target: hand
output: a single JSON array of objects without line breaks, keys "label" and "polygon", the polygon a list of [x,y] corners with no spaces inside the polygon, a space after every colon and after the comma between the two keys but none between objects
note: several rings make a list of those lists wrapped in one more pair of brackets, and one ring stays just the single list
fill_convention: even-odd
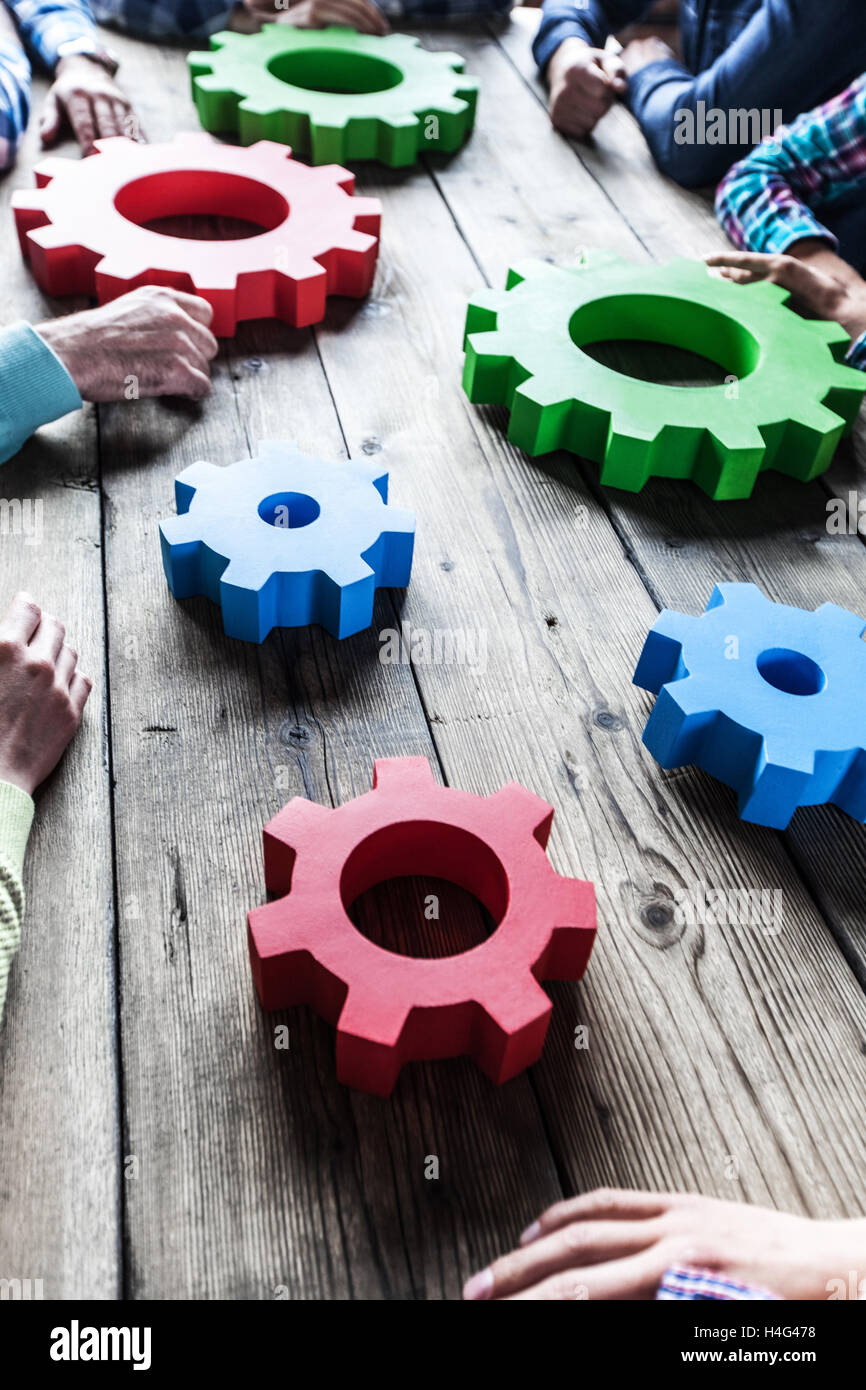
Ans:
[{"label": "hand", "polygon": [[652,36],[633,40],[622,49],[621,60],[626,72],[630,76],[647,66],[655,62],[664,61],[672,58],[676,59],[676,55],[670,47],[657,37]]},{"label": "hand", "polygon": [[791,291],[794,307],[817,318],[836,321],[842,325],[854,340],[866,330],[866,282],[848,265],[822,244],[820,251],[813,251],[811,241],[804,240],[793,247],[793,252],[802,247],[802,255],[770,255],[730,251],[704,257],[708,266],[719,269],[721,276],[738,284],[749,284],[761,280],[769,280]]},{"label": "hand", "polygon": [[579,138],[589,135],[597,123],[626,89],[626,74],[619,58],[603,50],[592,48],[579,38],[568,38],[557,48],[548,64],[549,101],[548,106],[552,124],[566,135]]},{"label": "hand", "polygon": [[600,1190],[554,1205],[525,1232],[519,1247],[467,1282],[465,1299],[563,1300],[586,1299],[618,1300],[653,1299],[666,1269],[683,1265],[711,1270],[745,1284],[762,1287],[786,1299],[824,1300],[833,1289],[833,1279],[848,1281],[849,1272],[866,1270],[866,1221],[817,1221],[756,1207],[692,1195]]},{"label": "hand", "polygon": [[95,138],[123,135],[136,139],[142,138],[129,100],[102,64],[84,55],[70,55],[59,60],[55,70],[55,79],[47,95],[40,115],[39,128],[43,148],[53,145],[59,137],[65,117],[85,156],[93,153]]},{"label": "hand", "polygon": [[276,10],[274,0],[244,0],[245,8],[261,20],[269,19],[303,28],[321,28],[332,24],[348,26],[361,33],[384,35],[390,33],[390,25],[384,15],[371,0],[299,0],[287,10]]},{"label": "hand", "polygon": [[65,628],[58,620],[45,614],[27,593],[18,593],[0,623],[0,780],[10,782],[30,794],[53,770],[78,727],[93,683],[77,669],[77,653],[65,643]]},{"label": "hand", "polygon": [[146,285],[97,308],[42,323],[34,329],[58,356],[76,384],[83,399],[94,401],[116,401],[129,398],[130,377],[134,379],[136,396],[182,395],[200,399],[210,393],[210,362],[219,347],[208,326],[214,317],[211,307],[204,299],[172,289]]}]

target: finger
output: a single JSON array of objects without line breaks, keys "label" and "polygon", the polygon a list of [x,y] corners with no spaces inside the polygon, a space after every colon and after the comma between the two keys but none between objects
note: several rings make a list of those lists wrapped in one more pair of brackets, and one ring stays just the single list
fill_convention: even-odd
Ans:
[{"label": "finger", "polygon": [[136,114],[129,102],[121,98],[113,98],[113,104],[114,112],[119,132],[123,135],[140,143],[144,143],[144,135]]},{"label": "finger", "polygon": [[54,143],[58,138],[62,121],[60,106],[53,91],[49,91],[44,101],[40,115],[39,130],[41,142],[44,147]]},{"label": "finger", "polygon": [[31,654],[35,657],[56,662],[62,649],[65,635],[65,627],[60,621],[48,615],[43,614],[41,621],[29,644]]},{"label": "finger", "polygon": [[207,327],[211,324],[213,317],[213,309],[209,302],[201,297],[172,289],[164,291],[170,294],[178,305],[192,318]]},{"label": "finger", "polygon": [[74,134],[85,156],[93,152],[93,143],[95,136],[95,126],[93,112],[89,98],[82,93],[74,93],[66,100],[66,110]]},{"label": "finger", "polygon": [[0,622],[0,640],[29,643],[41,620],[42,614],[40,607],[28,592],[22,591],[15,594],[9,608]]},{"label": "finger", "polygon": [[521,1236],[521,1243],[528,1243],[575,1221],[588,1220],[625,1220],[648,1219],[662,1214],[689,1197],[685,1194],[660,1194],[624,1189],[596,1189],[590,1192],[555,1204],[546,1210]]},{"label": "finger", "polygon": [[530,1287],[559,1272],[584,1268],[602,1262],[608,1262],[640,1252],[657,1241],[661,1233],[657,1221],[575,1222],[495,1260],[488,1269],[473,1277],[466,1285],[463,1298],[503,1298]]},{"label": "finger", "polygon": [[627,88],[627,70],[618,55],[605,55],[603,62],[604,70],[616,92],[622,94]]},{"label": "finger", "polygon": [[76,671],[69,688],[70,702],[79,720],[92,689],[92,680],[80,672]]},{"label": "finger", "polygon": [[64,644],[56,662],[56,680],[59,685],[68,688],[76,671],[78,654],[75,650]]},{"label": "finger", "polygon": [[100,94],[94,94],[92,101],[92,108],[95,128],[98,138],[107,138],[120,135],[123,131],[116,118],[113,101],[107,96]]},{"label": "finger", "polygon": [[169,375],[154,394],[161,395],[174,395],[197,399],[203,398],[210,394],[211,384],[207,372],[191,363],[184,362]]},{"label": "finger", "polygon": [[730,250],[705,255],[703,259],[707,265],[713,267],[727,266],[755,270],[763,269],[765,272],[769,269],[772,259],[769,255],[760,253],[742,252]]},{"label": "finger", "polygon": [[636,1255],[583,1269],[572,1269],[558,1273],[536,1285],[509,1296],[504,1301],[534,1300],[572,1301],[649,1300],[654,1298],[664,1272],[665,1258],[658,1246]]},{"label": "finger", "polygon": [[183,335],[189,343],[191,347],[203,360],[201,365],[207,370],[207,363],[215,357],[219,349],[218,341],[209,329],[194,319],[190,319],[188,327]]},{"label": "finger", "polygon": [[593,58],[592,63],[585,63],[570,70],[566,79],[569,84],[582,91],[589,97],[597,98],[601,96],[610,94],[610,80],[600,58]]}]

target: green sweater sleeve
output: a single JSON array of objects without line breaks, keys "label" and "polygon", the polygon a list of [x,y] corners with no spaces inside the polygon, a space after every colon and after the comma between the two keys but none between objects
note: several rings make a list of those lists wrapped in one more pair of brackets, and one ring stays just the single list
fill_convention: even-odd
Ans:
[{"label": "green sweater sleeve", "polygon": [[21,921],[24,909],[24,893],[22,879],[24,858],[34,813],[34,802],[26,792],[7,782],[0,781],[0,1020],[3,1012],[9,971],[19,943]]},{"label": "green sweater sleeve", "polygon": [[0,330],[0,463],[4,462],[20,449],[29,436],[40,426],[82,406],[82,400],[74,382],[60,360],[29,324],[22,322]]}]

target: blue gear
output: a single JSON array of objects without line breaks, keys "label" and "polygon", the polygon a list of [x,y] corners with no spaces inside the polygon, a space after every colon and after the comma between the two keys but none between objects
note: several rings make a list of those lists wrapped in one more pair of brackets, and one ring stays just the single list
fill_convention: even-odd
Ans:
[{"label": "blue gear", "polygon": [[328,462],[304,456],[291,441],[261,441],[258,456],[223,468],[199,461],[182,472],[175,481],[178,515],[160,523],[163,563],[169,586],[176,599],[201,594],[220,604],[226,635],[261,643],[274,626],[293,627],[318,622],[336,637],[347,637],[371,625],[376,587],[404,587],[410,580],[415,522],[413,513],[387,505],[387,472],[366,462]]},{"label": "blue gear", "polygon": [[695,617],[664,609],[648,635],[634,675],[634,683],[658,696],[643,735],[643,742],[665,769],[693,764],[737,791],[741,818],[763,825],[785,829],[798,806],[834,803],[859,822],[866,822],[866,669],[865,619],[829,602],[812,612],[772,602],[750,582],[717,584],[703,615]]}]

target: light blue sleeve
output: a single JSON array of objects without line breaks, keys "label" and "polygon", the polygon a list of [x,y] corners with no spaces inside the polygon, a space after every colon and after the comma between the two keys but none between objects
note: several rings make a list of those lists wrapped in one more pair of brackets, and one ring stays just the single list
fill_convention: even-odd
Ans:
[{"label": "light blue sleeve", "polygon": [[23,322],[0,330],[0,462],[4,462],[17,452],[38,427],[82,406],[82,399],[74,382],[59,359],[29,324]]}]

